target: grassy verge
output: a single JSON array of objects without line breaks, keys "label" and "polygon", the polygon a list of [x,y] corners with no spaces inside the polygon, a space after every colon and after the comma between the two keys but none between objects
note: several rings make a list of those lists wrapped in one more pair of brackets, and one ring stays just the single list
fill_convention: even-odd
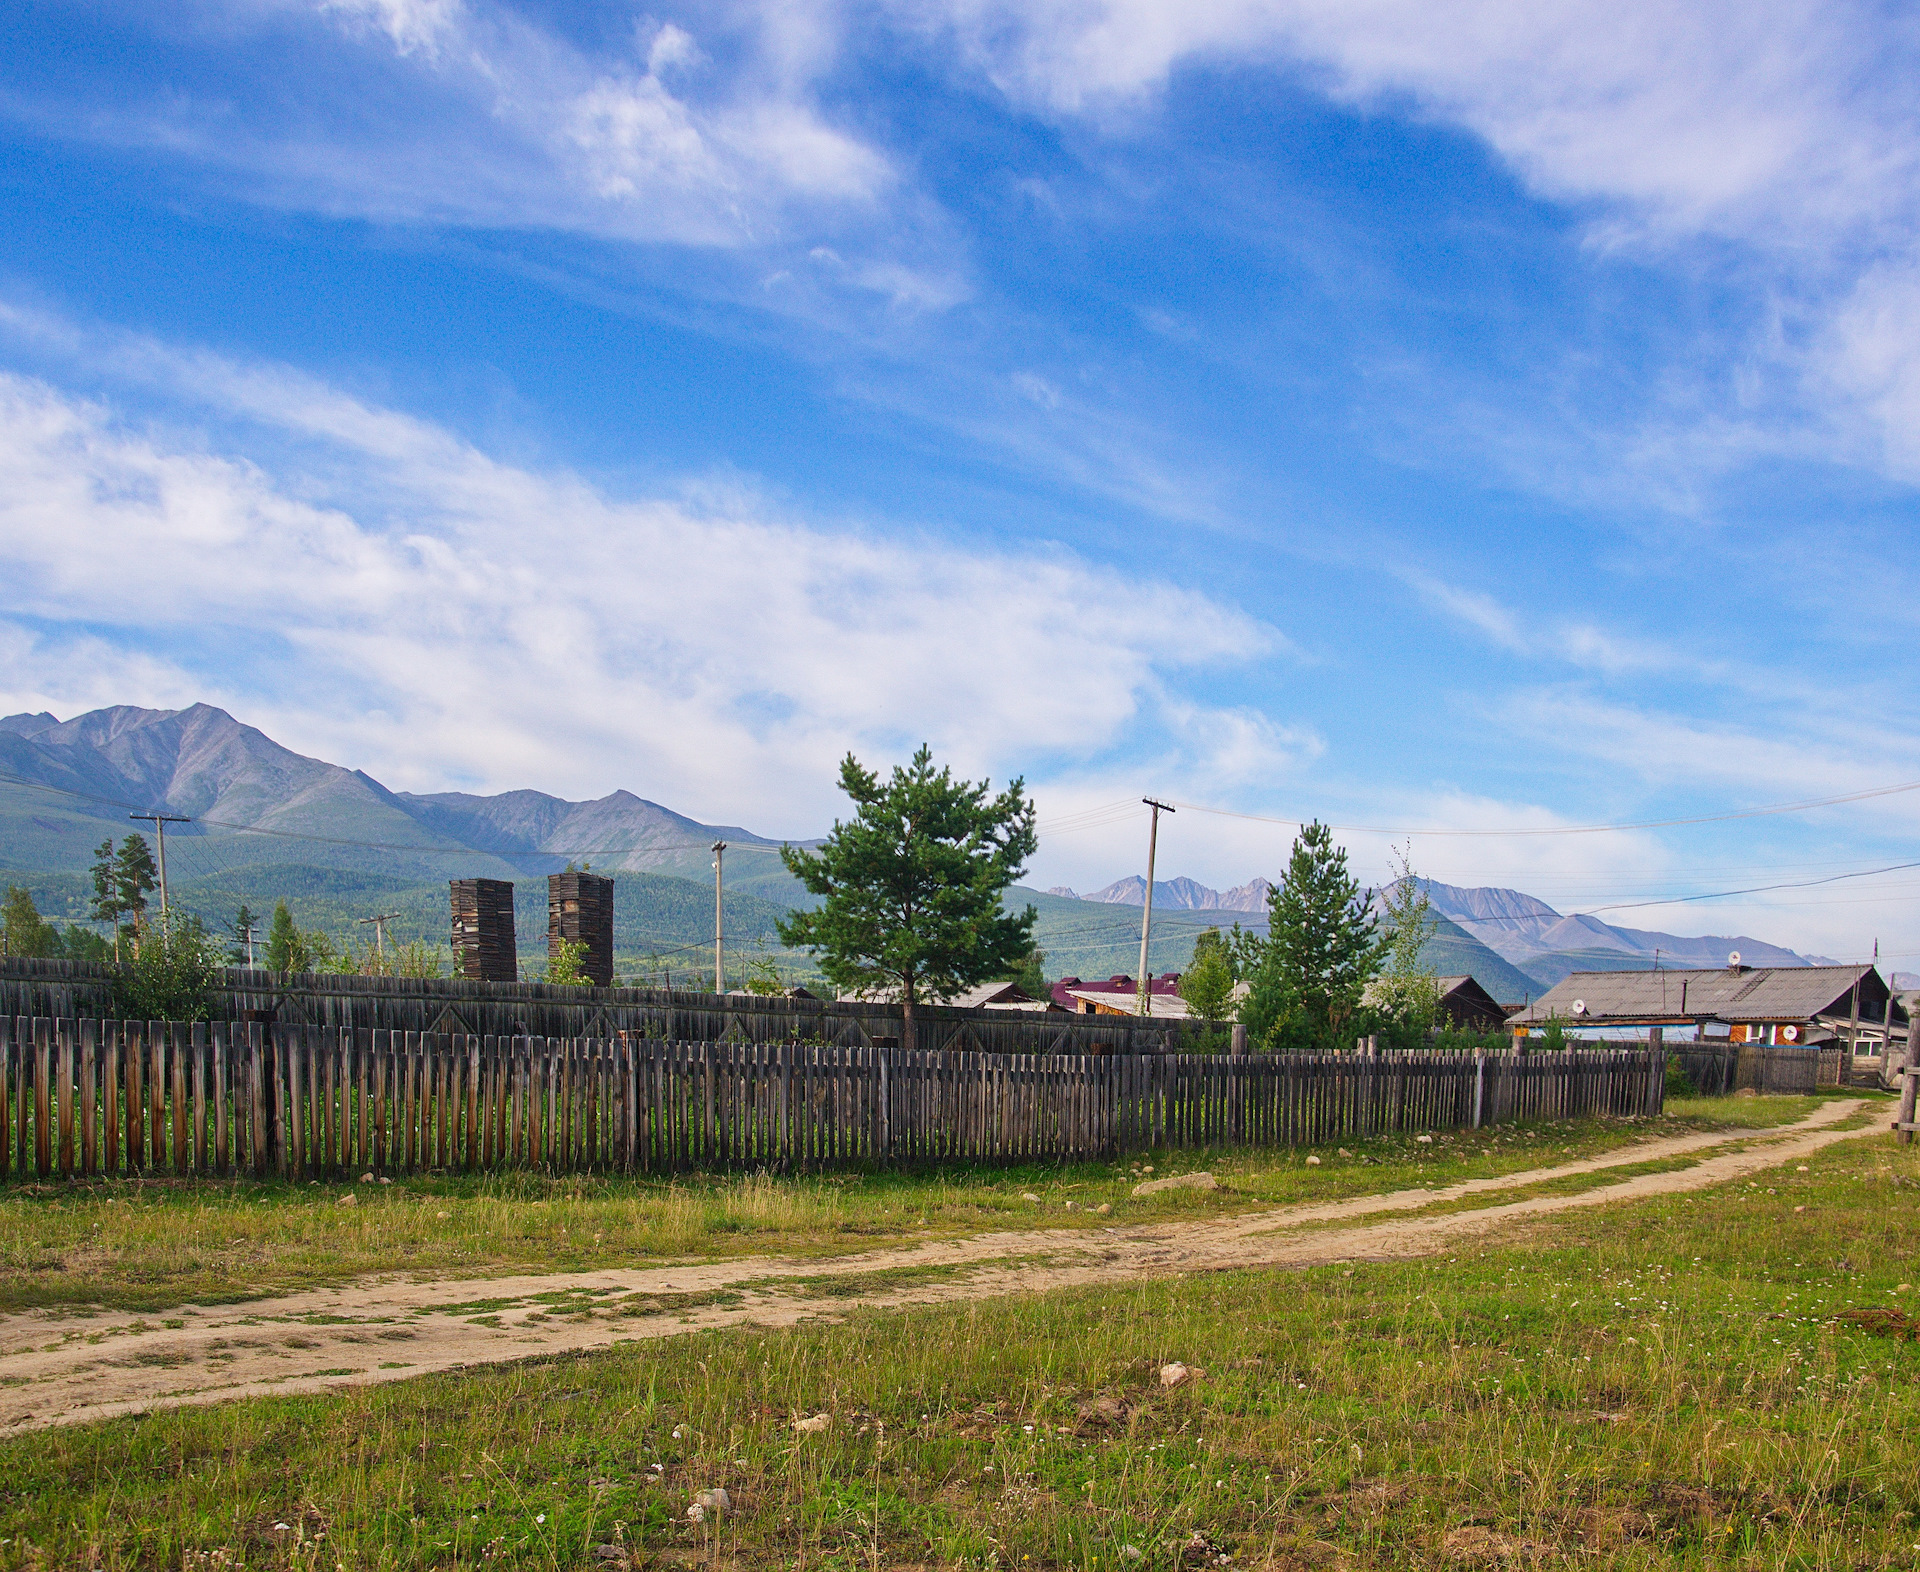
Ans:
[{"label": "grassy verge", "polygon": [[[1616,1150],[1633,1142],[1691,1132],[1792,1122],[1818,1105],[1813,1098],[1690,1100],[1661,1119],[1524,1126],[1439,1134],[1428,1144],[1400,1136],[1328,1150],[1154,1153],[1126,1162],[1035,1168],[801,1176],[688,1177],[667,1181],[598,1176],[430,1176],[381,1185],[113,1181],[71,1186],[17,1186],[0,1191],[0,1310],[87,1305],[142,1311],[239,1301],[387,1272],[467,1278],[514,1270],[579,1271],[644,1262],[767,1254],[831,1256],[905,1241],[956,1237],[1009,1226],[1088,1227],[1230,1213],[1254,1206],[1348,1197],[1499,1175]],[[1139,1179],[1210,1168],[1225,1188],[1131,1197]]]},{"label": "grassy verge", "polygon": [[[1210,1276],[854,1319],[780,1333],[734,1331],[308,1398],[258,1400],[0,1442],[0,1565],[10,1568],[776,1566],[847,1568],[1399,1567],[1593,1564],[1616,1568],[1910,1568],[1920,1541],[1920,1344],[1913,1341],[1912,1205],[1920,1196],[1920,1152],[1871,1136],[1732,1187],[1541,1219],[1494,1247],[1418,1262]],[[718,1488],[731,1504],[696,1523],[688,1509]],[[1175,1360],[1205,1373],[1168,1388],[1159,1371]]]}]

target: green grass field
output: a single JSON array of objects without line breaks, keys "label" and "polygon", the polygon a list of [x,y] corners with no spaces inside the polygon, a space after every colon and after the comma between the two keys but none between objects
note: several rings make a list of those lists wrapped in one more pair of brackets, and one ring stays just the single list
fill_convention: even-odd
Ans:
[{"label": "green grass field", "polygon": [[[832,1255],[899,1241],[949,1238],[1017,1224],[1072,1228],[1227,1213],[1262,1205],[1331,1199],[1490,1176],[1600,1153],[1646,1138],[1790,1121],[1816,1106],[1811,1098],[1672,1101],[1665,1119],[1444,1133],[1427,1146],[1405,1137],[1309,1152],[1163,1153],[1111,1164],[897,1174],[649,1180],[539,1175],[410,1178],[387,1185],[108,1181],[89,1185],[0,1187],[0,1311],[77,1304],[148,1312],[186,1303],[225,1303],[395,1270],[430,1276],[479,1276],[506,1270],[570,1271],[640,1262],[759,1254]],[[1157,1176],[1208,1166],[1224,1187],[1213,1193],[1178,1192],[1134,1200],[1129,1193],[1150,1165]]]},{"label": "green grass field", "polygon": [[[1875,1135],[1734,1187],[1544,1218],[1485,1247],[1423,1261],[1219,1275],[853,1318],[784,1332],[734,1331],[312,1397],[246,1401],[0,1441],[0,1565],[19,1568],[776,1566],[1032,1568],[1594,1566],[1613,1568],[1906,1568],[1920,1558],[1920,1348],[1912,1340],[1920,1153]],[[1174,1360],[1205,1372],[1170,1389],[1157,1372]],[[731,1508],[688,1517],[701,1493],[719,1489]]]}]

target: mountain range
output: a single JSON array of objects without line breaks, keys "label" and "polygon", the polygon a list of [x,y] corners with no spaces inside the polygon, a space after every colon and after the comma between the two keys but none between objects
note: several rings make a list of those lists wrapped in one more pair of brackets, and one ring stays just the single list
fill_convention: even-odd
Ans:
[{"label": "mountain range", "polygon": [[[1154,899],[1156,910],[1203,910],[1258,913],[1264,915],[1271,886],[1268,880],[1257,877],[1245,884],[1226,891],[1216,891],[1185,876],[1170,881],[1154,881]],[[1097,903],[1144,906],[1146,882],[1143,876],[1134,875],[1116,881],[1095,892],[1081,895],[1066,887],[1053,887],[1045,893],[1059,897]]]},{"label": "mountain range", "polygon": [[[0,717],[0,873],[31,888],[44,914],[71,921],[85,915],[88,866],[100,839],[129,832],[128,813],[164,809],[193,821],[169,828],[170,883],[181,906],[223,926],[243,900],[259,911],[286,897],[298,921],[349,936],[367,910],[402,911],[401,931],[438,940],[446,931],[446,879],[477,876],[522,880],[516,903],[523,955],[544,955],[545,897],[537,878],[579,861],[616,876],[616,953],[636,958],[710,947],[712,842],[726,841],[726,927],[750,945],[770,946],[773,920],[811,899],[778,860],[779,842],[737,826],[707,824],[623,790],[581,803],[526,789],[492,795],[394,792],[367,774],[296,753],[218,708],[200,703],[177,712],[113,706],[62,721],[48,713]],[[1426,960],[1444,976],[1470,972],[1502,1001],[1535,996],[1571,971],[1662,964],[1720,966],[1733,948],[1754,964],[1801,965],[1809,959],[1746,936],[1691,938],[1610,925],[1591,915],[1564,915],[1520,891],[1427,884],[1438,926]],[[1135,967],[1145,881],[1136,874],[1083,896],[1066,887],[1012,892],[1039,912],[1036,935],[1053,972],[1099,977]],[[1262,877],[1221,892],[1184,877],[1155,882],[1154,972],[1184,966],[1202,929],[1232,923],[1264,931],[1269,883]]]},{"label": "mountain range", "polygon": [[222,868],[239,862],[296,861],[433,878],[471,876],[507,878],[560,871],[570,861],[590,861],[600,870],[702,875],[711,867],[711,843],[723,839],[737,859],[728,869],[730,886],[791,882],[776,858],[779,843],[738,827],[704,824],[621,790],[597,800],[576,803],[527,789],[491,796],[396,793],[362,772],[299,755],[216,707],[201,704],[175,712],[114,706],[61,722],[48,713],[0,718],[0,781],[48,788],[27,813],[18,799],[0,805],[0,849],[10,866],[52,868],[82,866],[90,855],[94,820],[124,825],[127,812],[164,808],[194,821],[169,831],[170,845],[216,854]]},{"label": "mountain range", "polygon": [[[1441,928],[1438,936],[1465,957],[1458,941],[1469,940],[1510,964],[1497,970],[1483,960],[1472,970],[1483,985],[1498,993],[1486,973],[1505,977],[1510,989],[1517,975],[1534,991],[1550,987],[1575,970],[1625,970],[1662,964],[1685,968],[1722,967],[1735,951],[1747,965],[1798,966],[1829,963],[1744,935],[1687,936],[1615,926],[1589,914],[1564,915],[1530,894],[1499,887],[1462,888],[1427,880],[1422,883]],[[1154,882],[1155,910],[1216,913],[1229,922],[1238,914],[1266,912],[1271,883],[1262,877],[1226,891],[1216,891],[1186,877]],[[1143,907],[1146,881],[1135,874],[1085,895],[1057,886],[1047,893],[1082,901]],[[1375,910],[1384,911],[1384,893],[1375,893]]]},{"label": "mountain range", "polygon": [[1777,967],[1831,964],[1821,957],[1809,957],[1746,935],[1688,936],[1616,926],[1589,914],[1562,915],[1542,901],[1517,891],[1497,888],[1460,888],[1427,881],[1425,886],[1434,910],[1515,964],[1542,978],[1557,970],[1556,982],[1573,970],[1627,969],[1632,961],[1686,968],[1712,968],[1726,965],[1731,954],[1738,951],[1744,964]]}]

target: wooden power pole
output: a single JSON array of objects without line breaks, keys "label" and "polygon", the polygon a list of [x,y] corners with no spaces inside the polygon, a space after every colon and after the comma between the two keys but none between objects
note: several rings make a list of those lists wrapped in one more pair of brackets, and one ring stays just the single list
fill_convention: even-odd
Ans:
[{"label": "wooden power pole", "polygon": [[384,944],[386,923],[397,918],[399,914],[379,914],[357,920],[362,925],[374,925],[376,932],[376,946],[379,963],[384,975],[384,960],[385,948]]},{"label": "wooden power pole", "polygon": [[167,927],[169,915],[168,887],[164,833],[166,823],[184,824],[192,822],[189,817],[156,812],[147,814],[128,814],[131,820],[151,822],[155,825],[158,851],[158,874],[163,933]]},{"label": "wooden power pole", "polygon": [[723,911],[722,904],[723,882],[723,856],[728,844],[717,840],[712,846],[714,854],[715,890],[714,936],[715,964],[715,994],[724,994],[723,949]]},{"label": "wooden power pole", "polygon": [[1153,903],[1155,862],[1157,847],[1157,822],[1160,811],[1171,813],[1176,811],[1173,807],[1150,798],[1142,798],[1152,811],[1140,956],[1137,998],[1137,1014],[1150,1017],[1149,946]]}]

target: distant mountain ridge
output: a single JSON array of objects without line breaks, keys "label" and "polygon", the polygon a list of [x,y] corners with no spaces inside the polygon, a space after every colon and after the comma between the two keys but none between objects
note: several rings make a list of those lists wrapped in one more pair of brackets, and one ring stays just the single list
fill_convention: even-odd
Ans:
[{"label": "distant mountain ridge", "polygon": [[[112,706],[62,721],[47,712],[0,717],[0,847],[0,866],[32,873],[80,875],[100,840],[128,833],[128,812],[164,808],[196,820],[167,835],[176,877],[247,889],[246,870],[301,864],[415,888],[457,877],[527,878],[583,860],[608,873],[647,873],[711,883],[712,841],[727,841],[726,888],[789,908],[811,900],[778,860],[779,842],[736,826],[708,825],[623,790],[578,803],[528,789],[495,794],[394,792],[365,773],[295,753],[215,706],[198,704],[175,711]],[[1538,993],[1576,969],[1674,966],[1721,966],[1735,948],[1749,964],[1805,966],[1810,958],[1747,936],[1687,937],[1615,926],[1591,915],[1566,916],[1523,891],[1426,884],[1440,926],[1429,961],[1444,974],[1471,971],[1503,1001]],[[1045,893],[1072,906],[1043,902],[1042,947],[1084,951],[1077,964],[1132,965],[1120,912],[1088,929],[1089,908],[1142,906],[1146,881],[1134,874],[1083,897],[1062,886]],[[1263,928],[1270,884],[1262,877],[1223,892],[1179,876],[1155,883],[1155,912],[1169,914],[1168,938],[1185,935],[1163,965],[1176,964],[1202,926],[1239,920]]]},{"label": "distant mountain ridge", "polygon": [[[1511,993],[1515,974],[1543,990],[1575,970],[1638,969],[1642,966],[1715,967],[1726,965],[1728,954],[1738,950],[1745,965],[1807,966],[1819,960],[1746,935],[1692,937],[1616,926],[1588,914],[1565,915],[1525,892],[1499,887],[1462,888],[1423,880],[1434,911],[1460,939],[1470,939],[1507,964],[1497,970]],[[1154,883],[1155,908],[1181,911],[1266,914],[1270,882],[1259,877],[1224,893],[1180,877]],[[1085,896],[1060,886],[1047,893],[1083,901],[1143,906],[1146,880],[1135,874]],[[1384,907],[1384,892],[1376,892],[1376,910]],[[1456,960],[1471,960],[1471,952],[1461,951]],[[1481,970],[1496,971],[1482,961]]]},{"label": "distant mountain ridge", "polygon": [[1746,935],[1685,936],[1616,926],[1589,914],[1562,915],[1543,902],[1521,892],[1497,888],[1467,889],[1424,881],[1434,910],[1531,975],[1556,982],[1573,970],[1632,969],[1631,962],[1701,968],[1722,967],[1736,950],[1745,964],[1780,967],[1814,965],[1814,959]]},{"label": "distant mountain ridge", "polygon": [[[1212,889],[1184,876],[1168,881],[1154,881],[1154,900],[1156,909],[1266,913],[1270,884],[1265,878],[1255,878],[1248,883],[1223,892]],[[1066,898],[1098,903],[1144,906],[1146,885],[1145,877],[1134,875],[1117,881],[1096,892],[1080,894],[1067,887],[1052,887],[1046,893]]]},{"label": "distant mountain ridge", "polygon": [[772,853],[779,843],[736,826],[706,825],[622,790],[596,801],[572,802],[528,789],[492,795],[395,793],[366,774],[295,753],[216,707],[202,704],[174,712],[115,706],[61,722],[47,713],[0,718],[0,773],[52,788],[27,816],[0,814],[10,864],[53,869],[83,867],[102,819],[124,834],[129,809],[163,808],[196,821],[171,832],[168,841],[221,841],[221,862],[283,862],[299,843],[329,846],[326,863],[422,877],[533,875],[557,871],[569,861],[590,861],[605,871],[704,873],[716,839],[757,858],[729,869],[729,885],[785,877]]}]

